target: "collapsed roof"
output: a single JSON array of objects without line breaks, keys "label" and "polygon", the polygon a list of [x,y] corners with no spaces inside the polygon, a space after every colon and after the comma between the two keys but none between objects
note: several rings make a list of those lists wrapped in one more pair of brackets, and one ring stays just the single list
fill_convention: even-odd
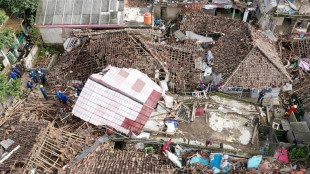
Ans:
[{"label": "collapsed roof", "polygon": [[[89,39],[83,44],[75,48],[70,52],[64,54],[59,63],[53,68],[48,76],[49,82],[54,85],[61,85],[65,86],[73,80],[78,80],[85,82],[91,74],[100,72],[105,67],[109,65],[115,66],[121,68],[134,68],[148,75],[153,81],[164,80],[169,76],[169,83],[171,83],[172,89],[179,91],[188,90],[196,88],[196,84],[200,79],[200,73],[203,71],[195,69],[195,60],[204,56],[204,52],[201,50],[187,48],[185,47],[162,45],[152,42],[147,41],[142,38],[144,32],[148,32],[148,30],[136,30],[134,31],[107,31],[88,33],[86,32],[80,37],[83,38],[87,35]],[[152,30],[145,34],[150,37],[152,37]],[[156,71],[158,71],[158,77],[156,77]]]},{"label": "collapsed roof", "polygon": [[190,5],[181,11],[181,19],[179,27],[181,31],[192,31],[196,33],[204,35],[208,33],[222,33],[222,36],[211,50],[214,57],[214,63],[213,70],[217,75],[222,74],[222,83],[228,86],[241,86],[244,88],[256,88],[277,87],[281,87],[291,80],[290,77],[282,63],[275,46],[267,37],[253,27],[243,21],[208,15],[202,10],[202,6],[196,5],[190,6]]},{"label": "collapsed roof", "polygon": [[139,135],[152,112],[156,106],[161,96],[161,88],[146,75],[137,70],[133,69],[119,68],[109,66],[100,73],[91,75],[87,81],[72,111],[74,115],[97,126],[101,126],[105,125],[113,128],[120,132],[131,135],[134,134]]},{"label": "collapsed roof", "polygon": [[[6,151],[10,156],[5,160],[3,159],[7,157],[3,155],[0,161],[3,160],[0,164],[0,169],[6,171],[10,171],[15,164],[22,166],[28,161],[29,155],[36,142],[36,139],[42,131],[44,131],[46,127],[48,124],[48,122],[27,122],[16,123],[18,125],[8,124],[0,128],[0,133],[3,137],[1,138],[10,139],[14,141],[14,143],[5,149],[5,153]],[[11,156],[10,154],[12,151]]]}]

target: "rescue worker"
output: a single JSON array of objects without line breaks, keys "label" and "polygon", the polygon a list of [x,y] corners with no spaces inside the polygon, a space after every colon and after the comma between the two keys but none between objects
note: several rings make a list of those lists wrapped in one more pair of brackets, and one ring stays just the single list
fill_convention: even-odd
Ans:
[{"label": "rescue worker", "polygon": [[41,80],[42,85],[45,85],[46,80],[43,72],[39,71],[38,70],[40,80]]},{"label": "rescue worker", "polygon": [[34,90],[32,89],[33,87],[33,83],[30,78],[27,83],[27,88],[30,88],[31,92],[32,91]]},{"label": "rescue worker", "polygon": [[200,85],[199,90],[202,91],[204,90],[205,86],[203,81],[200,81]]},{"label": "rescue worker", "polygon": [[59,91],[59,88],[54,89],[56,90],[56,91],[57,99],[58,97],[60,104],[62,102],[61,97],[61,95]]},{"label": "rescue worker", "polygon": [[40,89],[45,99],[48,100],[48,97],[46,92],[44,88],[43,89],[43,85],[40,85]]},{"label": "rescue worker", "polygon": [[43,74],[43,69],[39,67],[36,68],[36,72],[39,76],[40,73],[38,72],[42,72]]},{"label": "rescue worker", "polygon": [[71,102],[69,103],[72,104],[72,102],[70,99],[69,100],[65,94],[60,94],[61,100],[63,103],[63,104],[67,105],[67,101]]},{"label": "rescue worker", "polygon": [[72,86],[77,90],[77,96],[79,96],[83,88],[80,84],[76,83]]},{"label": "rescue worker", "polygon": [[34,71],[32,71],[29,73],[29,77],[35,82],[33,83],[38,83],[38,81],[36,75]]},{"label": "rescue worker", "polygon": [[21,75],[16,66],[14,65],[12,69],[12,70],[19,79],[21,76]]},{"label": "rescue worker", "polygon": [[14,72],[12,71],[11,70],[10,77],[11,79],[16,80],[17,78]]},{"label": "rescue worker", "polygon": [[262,107],[262,103],[265,95],[265,89],[263,89],[259,94],[258,100],[257,103],[259,103]]}]

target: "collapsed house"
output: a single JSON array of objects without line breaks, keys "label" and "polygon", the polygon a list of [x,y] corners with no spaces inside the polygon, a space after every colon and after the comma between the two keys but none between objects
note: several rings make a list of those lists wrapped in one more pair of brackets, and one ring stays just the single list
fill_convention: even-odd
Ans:
[{"label": "collapsed house", "polygon": [[121,68],[134,68],[146,74],[155,82],[164,81],[174,91],[182,92],[184,89],[187,91],[195,89],[200,79],[200,70],[195,69],[195,59],[203,56],[203,51],[194,49],[187,48],[163,46],[149,43],[142,38],[153,40],[153,36],[157,33],[139,30],[126,31],[97,32],[93,32],[75,35],[87,41],[74,49],[70,52],[64,54],[59,63],[51,70],[54,72],[48,75],[49,82],[54,85],[67,85],[76,79],[85,83],[88,78],[91,74],[100,72],[105,67],[109,65],[115,66]]},{"label": "collapsed house", "polygon": [[1,142],[0,167],[0,172],[13,172],[20,173],[24,164],[28,161],[28,158],[33,148],[36,143],[36,140],[40,133],[44,131],[44,128],[49,124],[46,122],[41,122],[37,123],[33,122],[24,122],[13,127],[13,124],[7,124],[0,128],[0,133],[3,137]]},{"label": "collapsed house", "polygon": [[84,88],[77,101],[72,112],[74,115],[97,126],[107,126],[127,135],[139,135],[143,128],[146,122],[156,106],[161,96],[161,88],[144,74],[134,69],[118,68],[109,66],[100,73],[91,75],[85,84]]},{"label": "collapsed house", "polygon": [[234,91],[235,93],[237,87],[242,89],[249,89],[253,92],[264,88],[274,92],[273,96],[277,96],[280,90],[286,83],[291,82],[290,76],[286,71],[277,52],[275,45],[264,35],[248,24],[241,21],[231,19],[212,16],[209,15],[204,12],[199,5],[194,5],[183,9],[180,14],[179,27],[182,32],[191,31],[201,35],[206,35],[210,33],[221,33],[221,36],[211,49],[214,59],[212,63],[213,77],[214,82],[225,86],[224,92]]},{"label": "collapsed house", "polygon": [[110,143],[106,143],[100,146],[91,154],[77,165],[73,166],[69,166],[64,170],[59,173],[66,174],[73,174],[96,173],[131,173],[168,173],[175,168],[171,162],[167,161],[164,156],[157,152],[148,153],[147,155],[142,151],[136,151],[136,149],[130,150],[124,151],[126,150],[113,150],[114,145],[111,141]]},{"label": "collapsed house", "polygon": [[0,133],[4,136],[1,142],[0,171],[7,173],[26,173],[30,172],[39,173],[53,173],[57,172],[59,168],[63,167],[69,160],[82,151],[84,147],[88,143],[92,143],[92,140],[79,135],[70,133],[60,129],[54,128],[50,123],[45,121],[35,122],[31,121],[17,122],[8,121],[0,129]]}]

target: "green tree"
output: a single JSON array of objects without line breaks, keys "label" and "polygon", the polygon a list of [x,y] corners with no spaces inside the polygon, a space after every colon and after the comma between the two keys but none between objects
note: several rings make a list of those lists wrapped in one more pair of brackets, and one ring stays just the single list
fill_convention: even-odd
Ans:
[{"label": "green tree", "polygon": [[0,13],[0,26],[4,23],[7,17],[5,14],[1,13],[1,10]]},{"label": "green tree", "polygon": [[4,30],[0,30],[0,50],[3,50],[5,48],[11,48],[13,45],[14,44],[13,31],[11,28],[8,28]]},{"label": "green tree", "polygon": [[18,98],[20,97],[21,91],[21,86],[22,84],[21,79],[15,79],[17,80],[12,80],[10,86],[10,90],[8,91],[9,95],[12,95]]},{"label": "green tree", "polygon": [[0,102],[3,108],[3,102],[7,100],[8,93],[10,86],[8,82],[7,78],[1,71],[0,76]]},{"label": "green tree", "polygon": [[39,29],[35,28],[34,28],[29,32],[29,36],[31,37],[31,44],[33,45],[37,45],[41,46],[43,43],[42,39],[41,38],[41,34]]},{"label": "green tree", "polygon": [[3,108],[3,102],[5,102],[8,98],[8,97],[12,95],[18,97],[20,96],[21,92],[21,86],[22,84],[20,79],[12,80],[9,83],[8,78],[4,73],[0,72],[0,102]]},{"label": "green tree", "polygon": [[0,0],[0,6],[4,8],[5,8],[5,10],[14,14],[25,14],[25,11],[28,10],[31,12],[29,13],[34,13],[36,11],[38,4],[38,0]]}]

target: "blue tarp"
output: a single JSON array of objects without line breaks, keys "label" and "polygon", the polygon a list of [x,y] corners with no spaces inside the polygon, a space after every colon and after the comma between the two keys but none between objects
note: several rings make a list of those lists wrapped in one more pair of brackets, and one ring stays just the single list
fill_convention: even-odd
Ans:
[{"label": "blue tarp", "polygon": [[248,160],[248,169],[254,169],[255,167],[257,170],[262,160],[262,156],[254,156]]},{"label": "blue tarp", "polygon": [[220,169],[221,162],[222,158],[222,155],[218,154],[214,155],[213,156],[213,160],[211,157],[211,167],[209,168],[213,169],[213,167],[215,167],[219,169]]},{"label": "blue tarp", "polygon": [[199,164],[203,163],[203,166],[207,166],[209,161],[208,157],[205,161],[202,157],[193,157],[190,162],[191,164],[195,163],[199,163]]}]

